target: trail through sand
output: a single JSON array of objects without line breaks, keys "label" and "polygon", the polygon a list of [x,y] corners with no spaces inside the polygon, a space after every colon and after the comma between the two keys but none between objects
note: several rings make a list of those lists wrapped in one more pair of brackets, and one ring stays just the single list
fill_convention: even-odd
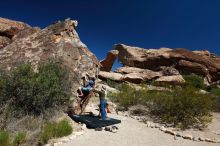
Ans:
[{"label": "trail through sand", "polygon": [[118,119],[122,120],[122,123],[117,125],[119,129],[117,133],[112,133],[104,130],[102,131],[96,131],[93,129],[86,129],[86,131],[84,135],[79,136],[72,140],[62,145],[69,146],[219,146],[220,144],[218,143],[198,142],[181,138],[174,139],[174,136],[167,134],[164,133],[158,129],[146,127],[147,126],[143,123],[139,122],[129,117],[126,117],[114,114],[110,114],[109,117],[117,118]]}]

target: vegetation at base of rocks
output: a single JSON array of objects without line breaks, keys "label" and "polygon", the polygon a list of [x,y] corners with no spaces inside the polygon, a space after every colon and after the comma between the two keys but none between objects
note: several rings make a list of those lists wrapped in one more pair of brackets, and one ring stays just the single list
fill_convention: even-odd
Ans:
[{"label": "vegetation at base of rocks", "polygon": [[183,77],[185,81],[185,86],[190,86],[197,89],[205,89],[204,81],[203,77],[193,74],[189,74],[191,75],[184,75]]},{"label": "vegetation at base of rocks", "polygon": [[210,121],[210,113],[212,109],[212,103],[213,103],[211,99],[208,95],[204,94],[200,94],[197,89],[193,87],[188,85],[183,87],[179,86],[174,86],[169,89],[171,90],[165,91],[147,90],[147,87],[143,87],[138,90],[126,84],[122,84],[119,88],[120,93],[115,93],[110,95],[112,100],[118,103],[128,109],[131,105],[141,104],[146,106],[149,110],[151,115],[159,117],[162,122],[171,123],[179,127],[183,128],[188,128],[191,126],[205,126],[206,123]]},{"label": "vegetation at base of rocks", "polygon": [[23,64],[9,71],[5,72],[0,72],[0,130],[8,131],[10,133],[15,133],[19,131],[27,131],[30,135],[27,140],[25,139],[24,133],[19,133],[15,136],[14,143],[11,139],[10,141],[11,144],[17,145],[25,140],[27,143],[35,143],[40,133],[41,128],[45,123],[47,121],[54,121],[53,117],[57,116],[63,108],[67,107],[71,93],[70,90],[71,85],[69,79],[68,73],[62,65],[51,61],[52,62],[45,62],[39,64],[38,72],[33,70],[30,64]]},{"label": "vegetation at base of rocks", "polygon": [[24,143],[25,143],[26,139],[26,132],[18,132],[15,136],[11,136],[13,135],[9,133],[11,132],[5,131],[0,131],[0,146],[19,146]]},{"label": "vegetation at base of rocks", "polygon": [[49,139],[62,137],[65,136],[70,135],[72,133],[73,129],[72,127],[67,120],[63,120],[57,123],[57,122],[46,123],[48,124],[45,126],[44,127],[41,134],[40,135],[39,143],[42,144],[43,144],[47,143]]},{"label": "vegetation at base of rocks", "polygon": [[216,87],[213,87],[209,89],[210,94],[211,93],[213,101],[214,101],[214,108],[216,111],[220,111],[220,88]]},{"label": "vegetation at base of rocks", "polygon": [[25,143],[26,139],[26,132],[20,132],[16,134],[13,141],[13,146],[18,146],[23,143]]},{"label": "vegetation at base of rocks", "polygon": [[10,137],[9,132],[5,131],[0,131],[0,146],[6,146],[10,145]]},{"label": "vegetation at base of rocks", "polygon": [[68,102],[70,93],[70,88],[68,87],[67,74],[61,67],[54,63],[50,62],[40,64],[39,69],[37,73],[33,71],[30,64],[23,64],[15,69],[6,74],[0,75],[0,100],[1,106],[6,104],[8,104],[8,108],[14,112],[21,113],[25,115],[27,114],[38,115],[42,114],[44,112],[49,108],[56,107],[63,105]]},{"label": "vegetation at base of rocks", "polygon": [[107,79],[106,84],[107,82],[107,85],[113,88],[118,88],[119,84],[118,82],[117,84],[117,82],[113,80]]}]

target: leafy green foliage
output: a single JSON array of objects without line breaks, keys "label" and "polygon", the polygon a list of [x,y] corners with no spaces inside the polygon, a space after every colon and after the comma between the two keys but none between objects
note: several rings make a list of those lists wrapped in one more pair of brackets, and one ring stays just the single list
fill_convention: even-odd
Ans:
[{"label": "leafy green foliage", "polygon": [[204,89],[205,87],[204,83],[203,78],[197,75],[193,74],[189,75],[187,75],[183,76],[186,82],[186,84],[185,82],[186,86],[190,86],[195,88],[198,89]]},{"label": "leafy green foliage", "polygon": [[9,132],[5,131],[0,131],[0,146],[9,146],[10,144],[10,137]]},{"label": "leafy green foliage", "polygon": [[159,116],[161,120],[166,122],[171,123],[182,128],[187,128],[193,125],[198,125],[205,126],[207,119],[212,108],[212,102],[211,98],[206,95],[198,93],[196,88],[191,86],[181,87],[174,87],[166,91],[147,90],[146,88],[142,88],[138,90],[128,85],[124,84],[119,88],[120,92],[116,94],[112,94],[111,97],[112,100],[117,102],[121,105],[127,108],[132,105],[141,104],[147,106],[149,109],[151,114]]},{"label": "leafy green foliage", "polygon": [[40,143],[44,144],[45,143],[50,139],[52,138],[56,138],[66,136],[71,134],[73,130],[71,126],[67,120],[63,120],[57,123],[55,122],[52,123],[49,123],[44,127],[40,136]]},{"label": "leafy green foliage", "polygon": [[67,72],[63,70],[60,66],[54,63],[49,62],[47,63],[40,64],[39,70],[38,74],[34,72],[30,64],[24,64],[20,66],[8,73],[6,77],[2,75],[0,77],[0,101],[4,104],[10,100],[11,107],[16,111],[20,112],[24,114],[31,114],[38,115],[42,113],[46,110],[50,108],[57,107],[64,104],[69,100],[70,91]]},{"label": "leafy green foliage", "polygon": [[217,87],[212,87],[210,90],[211,95],[212,93],[214,104],[214,108],[216,111],[220,111],[220,89]]},{"label": "leafy green foliage", "polygon": [[26,139],[26,132],[20,132],[16,134],[13,141],[13,146],[18,146],[23,143],[25,143]]}]

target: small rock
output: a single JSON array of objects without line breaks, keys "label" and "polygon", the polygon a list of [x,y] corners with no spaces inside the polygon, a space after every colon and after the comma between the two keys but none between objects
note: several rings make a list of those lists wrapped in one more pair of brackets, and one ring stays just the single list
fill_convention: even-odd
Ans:
[{"label": "small rock", "polygon": [[176,132],[173,131],[169,129],[165,130],[164,132],[172,135],[176,135]]},{"label": "small rock", "polygon": [[43,146],[51,146],[51,144],[46,144]]},{"label": "small rock", "polygon": [[155,126],[152,122],[150,126],[152,128],[154,128]]},{"label": "small rock", "polygon": [[161,126],[159,129],[164,132],[167,130],[164,126]]},{"label": "small rock", "polygon": [[193,136],[191,135],[183,135],[182,137],[185,139],[193,140]]},{"label": "small rock", "polygon": [[205,138],[199,137],[200,142],[201,141],[205,141]]},{"label": "small rock", "polygon": [[81,130],[86,130],[87,128],[86,124],[83,124],[81,128],[83,129]]},{"label": "small rock", "polygon": [[177,137],[182,137],[182,136],[178,131],[176,134]]},{"label": "small rock", "polygon": [[155,128],[159,128],[161,127],[157,124],[155,124]]},{"label": "small rock", "polygon": [[200,141],[199,138],[200,137],[193,137],[193,141],[198,141],[196,142]]}]

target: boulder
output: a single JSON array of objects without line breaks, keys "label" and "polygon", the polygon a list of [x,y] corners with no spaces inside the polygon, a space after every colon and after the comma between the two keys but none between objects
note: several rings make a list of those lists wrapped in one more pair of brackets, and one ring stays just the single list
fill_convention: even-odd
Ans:
[{"label": "boulder", "polygon": [[20,31],[30,27],[29,25],[22,22],[16,21],[11,20],[3,18],[0,17],[0,36],[4,36],[10,38],[10,39],[16,34]]},{"label": "boulder", "polygon": [[119,52],[116,50],[113,50],[109,51],[105,59],[101,61],[100,60],[101,66],[100,70],[103,71],[107,71],[107,72],[111,71],[113,65],[117,57]]},{"label": "boulder", "polygon": [[11,43],[11,41],[8,37],[2,36],[0,36],[0,49],[6,46]]},{"label": "boulder", "polygon": [[[99,78],[103,80],[112,80],[120,82],[125,82],[125,81],[133,83],[140,83],[144,81],[149,81],[157,78],[161,76],[162,74],[159,72],[154,72],[149,70],[145,70],[145,72],[131,72],[130,74],[129,69],[130,71],[129,67],[128,70],[127,74],[123,74],[115,72],[108,72],[100,71],[99,74]],[[120,69],[122,70],[126,69],[124,68],[124,67]]]},{"label": "boulder", "polygon": [[183,77],[181,76],[183,75],[175,75],[171,76],[164,76],[160,77],[154,81],[157,83],[160,84],[175,84],[173,85],[183,84],[185,81]]},{"label": "boulder", "polygon": [[100,79],[105,80],[111,80],[121,82],[123,77],[123,75],[119,73],[110,72],[100,71],[98,76],[99,76]]},{"label": "boulder", "polygon": [[146,49],[135,47],[128,46],[121,44],[119,44],[115,46],[115,50],[119,50],[118,58],[121,63],[125,66],[134,67],[144,69],[148,69],[152,70],[157,71],[159,70],[161,66],[166,66],[170,67],[171,66],[175,68],[181,72],[187,69],[190,73],[194,73],[199,75],[203,75],[207,77],[209,82],[214,82],[220,80],[220,57],[216,57],[218,56],[210,53],[205,52],[193,52],[182,48],[178,49],[163,48],[157,49]]},{"label": "boulder", "polygon": [[207,76],[209,72],[208,71],[207,67],[201,64],[194,62],[184,60],[180,60],[178,63],[178,66],[177,67],[180,71],[185,72],[194,73],[198,75],[205,76]]},{"label": "boulder", "polygon": [[35,71],[37,71],[39,63],[50,60],[54,60],[57,62],[59,62],[66,67],[69,72],[72,83],[72,90],[73,94],[76,94],[76,91],[80,85],[81,76],[87,72],[92,76],[98,75],[98,70],[100,65],[99,61],[94,54],[90,52],[86,45],[82,43],[76,31],[77,21],[67,19],[64,21],[60,21],[53,24],[43,29],[33,28],[26,24],[6,19],[0,18],[0,35],[4,34],[6,36],[11,37],[13,36],[12,42],[0,50],[0,69],[10,69],[18,66],[23,63],[30,63]]}]

